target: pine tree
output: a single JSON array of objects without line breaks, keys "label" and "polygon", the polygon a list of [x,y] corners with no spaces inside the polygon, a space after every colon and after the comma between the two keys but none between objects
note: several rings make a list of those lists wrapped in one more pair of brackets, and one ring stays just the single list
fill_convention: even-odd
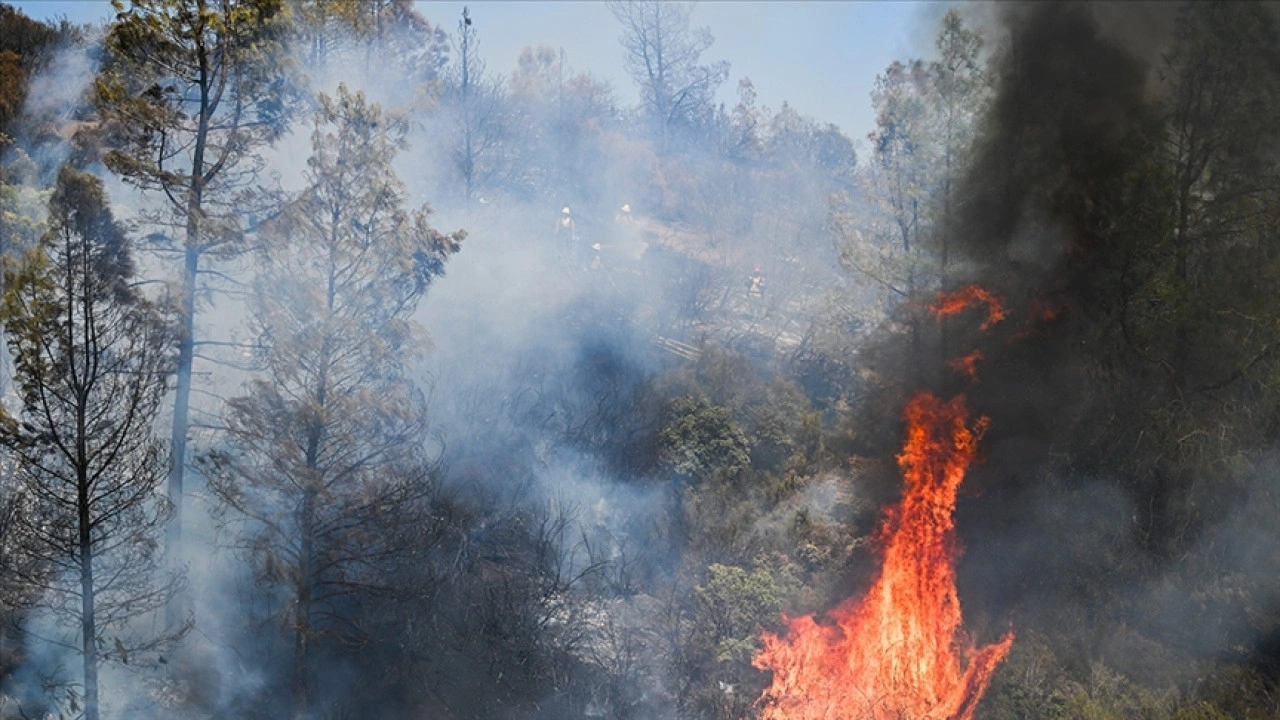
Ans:
[{"label": "pine tree", "polygon": [[180,322],[168,492],[176,513],[167,538],[171,553],[180,545],[189,410],[196,331],[196,300],[202,261],[238,254],[244,247],[245,232],[240,219],[245,207],[245,191],[251,188],[263,161],[252,152],[277,137],[284,127],[287,74],[280,72],[281,3],[277,0],[132,0],[127,10],[121,0],[115,0],[116,15],[105,41],[107,54],[97,84],[99,108],[107,128],[107,142],[114,147],[105,157],[106,165],[130,183],[157,196],[165,210],[150,219],[177,228],[182,238],[166,249],[181,258]]},{"label": "pine tree", "polygon": [[306,189],[269,225],[251,301],[252,326],[262,345],[264,373],[247,384],[245,394],[228,402],[228,447],[207,457],[211,483],[227,522],[241,524],[239,537],[262,581],[286,589],[290,601],[281,609],[294,639],[293,716],[304,717],[311,701],[310,668],[314,641],[324,634],[344,632],[342,603],[388,585],[389,565],[405,548],[406,520],[433,489],[423,446],[426,431],[424,395],[406,375],[406,364],[422,347],[423,337],[410,318],[431,280],[442,273],[445,260],[458,249],[462,234],[445,235],[428,226],[429,208],[405,209],[405,192],[391,165],[402,144],[403,124],[342,86],[335,97],[320,96]]},{"label": "pine tree", "polygon": [[160,609],[181,586],[178,576],[159,574],[159,539],[173,507],[158,491],[166,476],[165,447],[150,432],[172,366],[170,328],[156,308],[130,286],[134,270],[129,241],[107,207],[100,182],[85,173],[63,168],[49,207],[49,228],[39,244],[5,277],[4,325],[14,362],[21,407],[16,416],[4,415],[0,436],[15,460],[19,507],[12,517],[16,541],[27,561],[11,566],[42,593],[40,603],[70,635],[64,642],[82,655],[85,719],[99,718],[98,667],[105,660],[123,661],[168,639],[131,632],[131,621]]},{"label": "pine tree", "polygon": [[956,201],[954,194],[957,172],[966,163],[968,151],[974,140],[976,118],[981,114],[987,80],[978,62],[983,40],[977,32],[968,28],[957,11],[949,10],[942,20],[943,26],[935,42],[939,57],[929,65],[933,102],[931,106],[939,152],[937,212],[938,217],[940,284],[947,287]]}]

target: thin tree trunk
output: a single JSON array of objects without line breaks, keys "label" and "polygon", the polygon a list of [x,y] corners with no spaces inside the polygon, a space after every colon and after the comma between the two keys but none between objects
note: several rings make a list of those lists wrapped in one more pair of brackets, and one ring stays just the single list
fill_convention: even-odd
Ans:
[{"label": "thin tree trunk", "polygon": [[[1185,186],[1181,192],[1178,225],[1175,238],[1175,268],[1176,276],[1180,283],[1182,292],[1189,292],[1189,276],[1188,265],[1189,245],[1187,236],[1189,231],[1189,188]],[[1175,323],[1171,363],[1173,370],[1171,379],[1175,396],[1180,397],[1186,384],[1188,354],[1187,350],[1188,336],[1186,318],[1179,314]]]},{"label": "thin tree trunk", "polygon": [[[185,254],[183,296],[181,314],[182,323],[176,372],[177,377],[171,440],[171,457],[168,481],[168,496],[175,512],[167,528],[167,548],[172,562],[178,562],[182,538],[182,518],[187,437],[194,351],[194,305],[199,252],[189,244]],[[169,604],[166,610],[167,626],[171,629],[183,623],[187,602],[184,593]]]},{"label": "thin tree trunk", "polygon": [[94,585],[92,561],[93,557],[90,545],[87,506],[88,502],[87,493],[83,493],[82,498],[80,544],[79,550],[81,569],[81,584],[82,604],[81,613],[82,647],[85,700],[85,720],[99,720],[98,659],[96,643],[96,627]]},{"label": "thin tree trunk", "polygon": [[463,167],[464,185],[464,202],[469,206],[472,199],[474,178],[473,124],[470,87],[471,85],[470,72],[470,20],[466,8],[464,8],[464,23],[461,29],[461,69],[462,73],[461,84],[461,95],[463,119],[464,145]]},{"label": "thin tree trunk", "polygon": [[[307,487],[304,491],[298,519],[300,538],[298,578],[296,591],[293,694],[294,720],[306,720],[309,706],[309,656],[311,628],[312,582],[314,544],[315,506],[318,487]],[[305,483],[316,482],[319,454],[323,442],[324,427],[318,419],[310,429],[305,456]],[[321,349],[323,357],[316,396],[317,407],[323,412],[327,395],[327,374],[329,358],[329,342],[327,336]],[[332,315],[336,294],[336,260],[333,250],[337,244],[336,238],[331,238],[330,268],[327,290],[327,312]]]},{"label": "thin tree trunk", "polygon": [[[75,350],[71,356],[70,376],[76,398],[75,417],[75,458],[77,501],[77,548],[80,572],[82,652],[85,712],[84,720],[99,720],[98,658],[97,649],[92,534],[92,490],[88,465],[87,405],[93,361],[90,356],[92,344],[90,334],[92,301],[89,297],[87,287],[76,288],[71,276],[75,264],[69,261],[67,283],[69,304],[80,304],[78,310],[84,313],[86,321],[78,324],[75,310],[69,307],[68,346],[75,348],[74,334],[83,332],[84,356],[80,369],[76,368]],[[87,265],[87,254],[78,259]],[[83,297],[76,297],[78,291],[83,292]]]},{"label": "thin tree trunk", "polygon": [[90,491],[88,471],[84,464],[86,449],[84,407],[82,403],[78,409],[77,452],[80,456],[77,470],[78,550],[80,571],[82,649],[85,711],[85,720],[99,720],[98,659],[96,641],[95,599],[90,506]]},{"label": "thin tree trunk", "polygon": [[[177,379],[171,440],[171,454],[168,484],[168,496],[175,510],[167,531],[167,547],[170,562],[178,563],[181,556],[183,518],[184,482],[190,394],[194,354],[194,333],[195,299],[200,251],[200,221],[203,215],[203,196],[205,181],[205,157],[210,121],[210,77],[208,53],[201,42],[197,48],[200,93],[199,118],[193,149],[190,183],[186,211],[186,232],[183,279],[182,324],[176,373]],[[183,622],[189,608],[189,595],[180,591],[166,606],[166,620],[168,628],[175,628]],[[204,14],[205,2],[200,0],[196,4],[199,12]]]},{"label": "thin tree trunk", "polygon": [[311,519],[314,508],[314,494],[307,490],[300,513],[300,528],[302,535],[300,550],[300,569],[296,590],[294,653],[294,671],[292,687],[293,711],[293,720],[305,720],[309,713],[309,666],[310,614],[312,601],[310,560],[313,551]]},{"label": "thin tree trunk", "polygon": [[[294,720],[306,720],[309,712],[309,657],[311,632],[312,580],[312,559],[314,551],[314,518],[316,491],[308,487],[304,492],[298,518],[300,538],[295,604],[294,669],[292,692]],[[309,439],[306,455],[307,476],[305,482],[312,482],[320,442],[318,430],[313,430]]]},{"label": "thin tree trunk", "polygon": [[[951,169],[950,150],[948,149],[944,168],[943,199],[944,204],[942,221],[941,244],[939,276],[939,289],[944,292],[950,290],[949,274],[950,246],[952,227],[951,186],[950,175]],[[940,323],[939,347],[943,364],[950,359],[949,337],[947,323]]]}]

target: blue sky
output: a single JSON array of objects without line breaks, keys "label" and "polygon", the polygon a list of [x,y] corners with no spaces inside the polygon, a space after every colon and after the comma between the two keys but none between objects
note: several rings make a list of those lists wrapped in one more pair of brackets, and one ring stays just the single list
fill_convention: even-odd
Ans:
[{"label": "blue sky", "polygon": [[[694,25],[708,25],[717,41],[704,58],[731,62],[730,77],[722,89],[722,101],[733,104],[738,80],[745,75],[753,80],[761,103],[775,110],[786,100],[801,113],[839,125],[853,140],[862,140],[875,122],[868,97],[876,74],[894,60],[930,54],[931,40],[946,4],[913,2],[741,2],[714,1],[698,3],[693,14]],[[638,95],[623,70],[618,25],[603,2],[506,2],[475,0],[468,2],[416,2],[424,18],[453,32],[464,5],[469,5],[481,42],[481,50],[491,72],[510,73],[522,47],[541,44],[564,49],[571,65],[610,81],[622,102],[633,103]],[[64,16],[75,22],[100,21],[111,14],[108,0],[22,0],[14,3],[32,17],[44,19]]]}]

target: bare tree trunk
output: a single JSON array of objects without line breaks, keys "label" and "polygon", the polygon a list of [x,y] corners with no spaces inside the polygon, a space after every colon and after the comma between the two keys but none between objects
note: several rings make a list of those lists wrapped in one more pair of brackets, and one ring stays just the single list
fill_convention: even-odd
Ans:
[{"label": "bare tree trunk", "polygon": [[306,720],[309,712],[309,684],[310,614],[312,602],[311,583],[311,557],[313,552],[312,531],[312,518],[314,511],[314,492],[306,491],[299,519],[301,537],[298,580],[296,589],[295,604],[294,671],[292,690],[294,720]]},{"label": "bare tree trunk", "polygon": [[[1175,271],[1177,280],[1181,283],[1183,292],[1188,292],[1190,282],[1188,257],[1190,253],[1189,233],[1190,228],[1191,178],[1186,178],[1181,184],[1178,203],[1178,218],[1174,241],[1175,251]],[[1184,316],[1178,315],[1175,323],[1171,363],[1173,372],[1171,378],[1174,396],[1181,399],[1186,386],[1188,355],[1188,322]]]},{"label": "bare tree trunk", "polygon": [[[200,72],[199,82],[201,90],[200,113],[193,151],[189,195],[187,199],[185,251],[183,276],[182,323],[176,372],[177,377],[171,438],[171,461],[168,482],[168,496],[175,510],[168,528],[166,541],[170,562],[179,563],[183,524],[184,483],[190,395],[194,354],[194,335],[195,297],[200,251],[200,223],[203,213],[203,197],[205,182],[205,154],[209,130],[211,107],[209,61],[207,52],[202,43],[197,50]],[[166,607],[166,622],[169,629],[179,627],[187,613],[189,597],[182,591]],[[202,14],[205,3],[201,0],[197,5]]]},{"label": "bare tree trunk", "polygon": [[[80,573],[82,654],[85,710],[85,720],[99,720],[98,658],[97,649],[92,534],[92,490],[88,464],[87,409],[84,401],[87,397],[94,360],[88,356],[91,352],[91,321],[87,321],[78,328],[74,316],[67,326],[69,347],[75,348],[74,335],[79,332],[85,335],[85,355],[78,369],[74,350],[70,358],[70,372],[74,393],[79,401],[75,409],[75,433],[74,458],[77,499],[77,549]],[[92,301],[85,292],[85,298],[79,299],[83,304],[80,309],[89,317],[92,313]]]},{"label": "bare tree trunk", "polygon": [[85,696],[85,720],[99,720],[98,656],[96,644],[95,599],[92,560],[93,556],[89,539],[88,514],[87,510],[88,500],[87,493],[82,493],[80,542],[81,586],[82,601],[81,618],[83,668]]},{"label": "bare tree trunk", "polygon": [[464,147],[463,165],[464,191],[464,201],[469,207],[474,193],[474,157],[473,136],[474,132],[471,102],[471,74],[470,67],[471,53],[470,40],[472,31],[468,8],[464,7],[461,29],[461,95],[463,119]]},{"label": "bare tree trunk", "polygon": [[[184,280],[179,348],[176,372],[177,376],[171,437],[171,457],[168,484],[168,497],[173,506],[173,517],[167,529],[167,549],[172,562],[178,562],[182,537],[182,517],[189,408],[194,352],[194,321],[196,280],[200,252],[188,244],[185,255]],[[186,609],[186,598],[180,594],[166,609],[167,627],[171,629],[181,625]]]},{"label": "bare tree trunk", "polygon": [[85,449],[85,422],[83,406],[78,413],[77,450],[80,462],[77,471],[78,537],[78,550],[80,569],[82,653],[85,709],[85,720],[99,720],[98,659],[96,641],[95,594],[94,585],[90,486],[87,469],[84,465]]},{"label": "bare tree trunk", "polygon": [[[296,593],[293,692],[294,720],[305,720],[308,714],[309,702],[309,656],[311,632],[312,582],[316,502],[317,489],[311,486],[304,491],[298,519],[298,526],[300,537]],[[310,429],[305,458],[307,475],[305,482],[314,482],[324,431],[318,420]],[[327,393],[328,339],[326,338],[322,352],[324,359],[320,369],[319,387],[316,398],[318,407],[323,410]],[[327,291],[327,310],[332,313],[335,296],[336,270],[334,266],[335,259],[331,253],[329,281]]]},{"label": "bare tree trunk", "polygon": [[[954,110],[951,110],[948,117],[944,152],[943,207],[939,275],[939,290],[950,291],[949,276],[950,251],[952,228],[952,171],[953,133],[951,125]],[[946,323],[941,323],[939,339],[940,358],[943,364],[950,359],[949,340]]]}]

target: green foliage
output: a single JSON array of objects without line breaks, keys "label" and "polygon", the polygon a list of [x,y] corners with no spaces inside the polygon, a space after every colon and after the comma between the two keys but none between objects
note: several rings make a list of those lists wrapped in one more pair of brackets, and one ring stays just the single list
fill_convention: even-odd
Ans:
[{"label": "green foliage", "polygon": [[1066,718],[1069,698],[1078,688],[1070,682],[1054,654],[1054,650],[1048,639],[1031,631],[1020,631],[1008,657],[997,669],[987,694],[981,706],[979,716],[991,720],[1019,720],[1023,718]]},{"label": "green foliage", "polygon": [[760,632],[765,629],[777,630],[785,590],[777,574],[761,564],[755,564],[753,569],[730,565],[712,564],[706,568],[706,579],[694,590],[693,635],[685,649],[679,671],[699,680],[682,702],[689,710],[701,717],[730,719],[742,716],[758,694],[759,674],[751,665],[751,659],[760,646]]},{"label": "green foliage", "polygon": [[285,15],[279,0],[240,0],[214,3],[162,0],[114,0],[116,15],[105,40],[106,56],[96,83],[97,106],[105,127],[106,165],[129,182],[143,189],[161,191],[187,233],[185,245],[198,252],[233,246],[238,238],[239,222],[226,206],[234,202],[245,203],[243,194],[264,162],[253,151],[282,134],[291,107],[287,104],[292,87],[282,43]]},{"label": "green foliage", "polygon": [[290,44],[305,55],[310,65],[307,69],[320,77],[341,63],[359,61],[369,70],[378,62],[384,70],[394,72],[407,91],[421,91],[424,85],[437,79],[445,65],[448,55],[447,35],[443,30],[426,21],[414,8],[411,0],[303,0],[285,5],[282,10],[288,12]]},{"label": "green foliage", "polygon": [[697,483],[713,480],[729,480],[746,471],[750,465],[749,447],[746,436],[734,422],[728,408],[713,405],[702,396],[685,396],[670,402],[667,412],[668,419],[661,432],[662,451],[665,464],[675,472]]},{"label": "green foliage", "polygon": [[52,190],[40,191],[25,183],[10,184],[0,180],[0,244],[0,256],[12,258],[20,255],[35,246],[38,240],[45,232],[47,209]]},{"label": "green foliage", "polygon": [[27,96],[29,79],[46,66],[57,48],[76,33],[65,24],[61,27],[32,20],[12,5],[0,4],[0,149],[4,149],[10,138],[21,135],[31,129],[18,122]]},{"label": "green foliage", "polygon": [[1033,632],[1020,633],[1008,658],[998,670],[976,717],[986,720],[1020,720],[1025,717],[1052,720],[1128,720],[1132,718],[1151,720],[1258,720],[1275,716],[1266,679],[1257,672],[1233,665],[1218,666],[1193,686],[1151,685],[1138,682],[1099,662],[1093,663],[1076,676],[1061,666],[1054,654],[1054,641]]},{"label": "green foliage", "polygon": [[1158,691],[1136,686],[1126,678],[1100,664],[1093,666],[1083,688],[1069,696],[1065,710],[1064,716],[1084,720],[1158,720],[1175,717],[1176,693],[1170,690]]},{"label": "green foliage", "polygon": [[59,38],[58,29],[47,24],[30,19],[19,8],[6,4],[0,4],[0,52],[10,52],[23,59],[24,67],[28,69],[28,74],[44,64],[50,56],[50,52]]},{"label": "green foliage", "polygon": [[714,628],[714,634],[717,640],[715,659],[721,663],[748,663],[759,646],[760,629],[774,629],[778,626],[782,605],[783,590],[770,573],[761,567],[750,571],[740,567],[713,564],[708,567],[708,580],[695,591],[703,614],[701,626]]},{"label": "green foliage", "polygon": [[[1011,28],[1041,12],[1050,20],[1032,47],[1002,41],[987,66],[983,38],[956,10],[942,16],[933,59],[895,61],[876,80],[871,102],[877,121],[861,168],[849,137],[789,106],[766,110],[745,77],[732,110],[713,103],[728,67],[700,59],[712,46],[683,3],[612,2],[643,107],[625,113],[606,85],[549,47],[526,48],[511,79],[486,74],[470,14],[459,25],[452,63],[446,33],[419,17],[409,0],[139,0],[116,3],[96,91],[108,167],[158,201],[139,203],[142,220],[186,232],[174,247],[185,259],[180,397],[190,389],[197,273],[249,249],[254,373],[225,407],[222,444],[200,458],[231,540],[266,589],[257,599],[294,645],[296,714],[318,688],[320,655],[379,670],[364,696],[394,687],[409,715],[500,717],[751,717],[763,678],[749,661],[782,609],[824,610],[876,570],[866,533],[897,494],[901,402],[920,386],[966,393],[993,421],[961,503],[961,592],[979,628],[1012,618],[1019,636],[978,711],[978,718],[1276,718],[1273,647],[1280,505],[1270,451],[1280,419],[1280,62],[1274,13],[1254,3],[1186,4],[1149,71],[1113,39],[1127,31],[1064,5],[1010,10]],[[486,222],[499,216],[519,233],[541,221],[514,199],[569,203],[584,236],[636,250],[635,263],[596,285],[646,300],[599,309],[608,289],[583,295],[552,342],[607,338],[564,365],[558,351],[511,372],[530,378],[519,392],[475,401],[508,417],[474,411],[471,434],[491,436],[449,473],[473,506],[442,497],[425,444],[427,404],[409,369],[427,340],[413,313],[463,239],[434,229],[394,170],[431,89],[441,111],[425,120],[432,153],[453,166],[422,170]],[[54,196],[34,189],[35,163],[8,147],[0,198],[0,251],[7,264],[3,313],[24,402],[71,374],[53,239],[96,236],[117,244],[94,261],[102,299],[132,299],[123,235],[107,216],[100,186],[69,173]],[[632,522],[592,526],[518,505],[566,454],[661,508]],[[988,337],[976,385],[951,376],[941,364],[969,339],[925,312],[934,291],[981,276],[1008,287],[1009,320]],[[0,5],[0,133],[10,126],[57,33]],[[274,198],[256,186],[264,154],[299,107],[315,110],[307,168]],[[356,62],[398,78],[395,113],[346,88],[312,102],[288,58],[306,55],[314,78]],[[661,333],[671,366],[614,347],[602,327],[622,318]],[[766,300],[743,311],[742,279],[758,263],[768,278]],[[20,451],[37,445],[15,413],[3,426]],[[636,207],[624,230],[606,223],[623,201]],[[479,476],[512,493],[497,499],[471,487]],[[646,303],[666,289],[677,311]],[[175,411],[175,443],[188,435]],[[657,249],[674,261],[655,272]],[[558,292],[565,278],[537,277]]]},{"label": "green foliage", "polygon": [[[4,49],[0,54],[0,133],[8,130],[14,119],[18,116],[26,96],[26,83],[25,74],[21,65],[21,58],[15,53]],[[5,144],[0,140],[0,146]],[[1,133],[0,138],[5,138]]]}]

